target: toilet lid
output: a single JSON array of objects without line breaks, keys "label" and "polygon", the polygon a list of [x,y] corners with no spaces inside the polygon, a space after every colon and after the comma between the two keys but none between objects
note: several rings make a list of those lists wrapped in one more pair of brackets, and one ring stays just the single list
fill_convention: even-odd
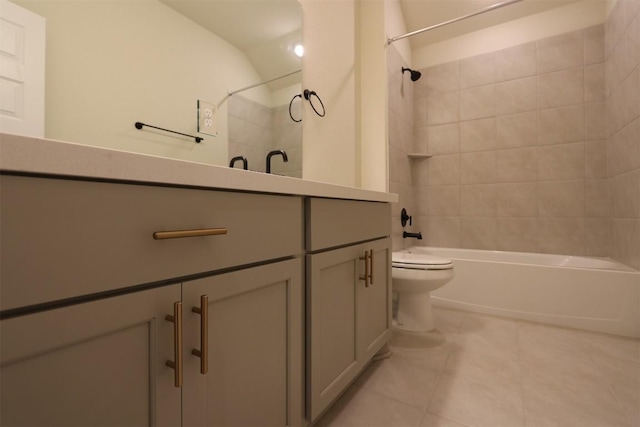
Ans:
[{"label": "toilet lid", "polygon": [[422,267],[427,268],[431,266],[439,266],[441,269],[443,266],[452,265],[452,260],[431,255],[423,254],[417,254],[405,252],[392,253],[392,266],[418,269]]}]

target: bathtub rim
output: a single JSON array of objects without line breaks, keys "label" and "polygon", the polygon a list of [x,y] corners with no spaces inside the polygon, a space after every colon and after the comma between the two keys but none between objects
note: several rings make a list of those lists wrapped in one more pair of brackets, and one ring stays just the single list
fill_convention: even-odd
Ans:
[{"label": "bathtub rim", "polygon": [[[485,249],[460,248],[425,246],[414,245],[395,252],[408,252],[413,249],[418,248],[419,253],[420,248],[437,251],[477,252],[499,256],[496,259],[480,259],[467,256],[451,256],[440,254],[434,254],[434,255],[453,260],[457,259],[477,262],[500,263],[543,267],[585,270],[612,271],[610,272],[638,274],[640,271],[609,257],[599,257],[559,254],[553,254],[530,252],[505,251]],[[564,259],[568,258],[602,262],[602,261],[614,264],[616,268],[610,268],[577,266],[565,265],[550,263],[520,262],[522,261],[499,259],[500,256],[511,256],[511,254],[522,257],[533,256],[538,258],[542,257],[549,258],[555,257]]]}]

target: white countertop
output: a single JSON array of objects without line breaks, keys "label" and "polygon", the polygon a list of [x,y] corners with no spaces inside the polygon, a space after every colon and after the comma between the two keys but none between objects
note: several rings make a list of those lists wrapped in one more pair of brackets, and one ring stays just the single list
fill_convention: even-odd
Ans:
[{"label": "white countertop", "polygon": [[152,156],[66,142],[5,134],[0,134],[0,171],[122,181],[211,188],[219,189],[360,200],[384,202],[398,202],[398,194],[366,190],[355,188],[219,166]]}]

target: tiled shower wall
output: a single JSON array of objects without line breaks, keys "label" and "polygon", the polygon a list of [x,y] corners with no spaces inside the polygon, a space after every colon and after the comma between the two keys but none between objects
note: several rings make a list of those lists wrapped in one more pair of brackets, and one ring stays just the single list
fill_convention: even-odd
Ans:
[{"label": "tiled shower wall", "polygon": [[610,211],[611,239],[610,256],[640,270],[640,13],[640,0],[619,0],[614,7],[606,24],[605,39],[606,71],[607,114],[608,120],[607,165],[611,202]]},{"label": "tiled shower wall", "polygon": [[[300,178],[302,174],[302,131],[301,122],[294,122],[289,115],[288,105],[270,108],[239,95],[235,95],[228,99],[228,109],[229,159],[238,156],[245,156],[248,160],[250,170],[255,171],[266,172],[266,156],[269,151],[277,149],[285,150],[289,161],[284,163],[281,156],[272,157],[272,173]],[[301,115],[299,103],[292,105],[292,114],[297,120]],[[235,167],[241,167],[239,163]]]},{"label": "tiled shower wall", "polygon": [[608,255],[608,239],[605,141],[606,137],[604,77],[604,27],[600,26],[425,69],[415,97],[415,150],[433,154],[432,158],[414,161],[413,171],[419,221],[428,245],[500,250],[585,255]]},{"label": "tiled shower wall", "polygon": [[[614,257],[636,268],[640,267],[640,126],[638,117],[640,77],[638,69],[640,30],[637,0],[620,0],[606,25],[594,27],[422,70],[423,77],[415,84],[399,76],[404,61],[391,45],[388,56],[389,82],[390,190],[400,194],[400,203],[394,210],[394,249],[418,243],[422,245]],[[421,242],[402,240],[398,211],[403,205],[415,216],[412,231],[422,231],[425,240]],[[422,152],[431,154],[432,158],[411,160],[403,153]],[[405,133],[412,120],[414,130],[413,139]]]},{"label": "tiled shower wall", "polygon": [[411,216],[415,214],[415,208],[411,172],[411,161],[406,154],[414,151],[413,134],[414,122],[413,118],[414,112],[413,98],[415,85],[410,79],[408,73],[403,76],[400,69],[407,66],[402,57],[392,44],[387,48],[388,101],[389,177],[389,191],[399,195],[399,202],[392,206],[392,244],[393,250],[403,249],[402,230],[400,219],[401,208],[406,208]]}]

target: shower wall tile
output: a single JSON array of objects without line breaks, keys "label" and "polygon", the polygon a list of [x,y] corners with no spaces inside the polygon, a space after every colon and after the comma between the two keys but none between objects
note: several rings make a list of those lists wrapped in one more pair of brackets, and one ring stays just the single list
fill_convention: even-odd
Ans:
[{"label": "shower wall tile", "polygon": [[527,77],[503,82],[496,84],[496,101],[497,107],[495,112],[499,115],[504,115],[537,110],[536,89],[536,77]]},{"label": "shower wall tile", "polygon": [[607,145],[605,140],[598,140],[594,141],[589,141],[585,142],[585,178],[590,179],[598,178],[603,179],[607,177]]},{"label": "shower wall tile", "polygon": [[585,111],[584,104],[580,104],[572,106],[548,109],[539,111],[539,132],[538,136],[540,145],[558,144],[572,142],[579,142],[585,140]]},{"label": "shower wall tile", "polygon": [[496,97],[494,84],[460,91],[460,103],[459,105],[460,111],[459,120],[470,120],[495,116],[496,112]]},{"label": "shower wall tile", "polygon": [[640,220],[628,219],[620,219],[614,218],[611,223],[611,256],[616,259],[636,269],[640,269]]},{"label": "shower wall tile", "polygon": [[497,213],[497,185],[493,184],[483,184],[481,185],[462,185],[460,188],[460,216],[465,217],[473,216],[480,217],[496,217]]},{"label": "shower wall tile", "polygon": [[610,241],[610,233],[609,220],[606,218],[585,218],[585,230],[584,241],[585,251],[584,255],[595,257],[607,257],[610,253],[610,249],[609,245]]},{"label": "shower wall tile", "polygon": [[427,152],[433,155],[443,154],[458,153],[460,152],[459,131],[459,122],[449,124],[430,126],[427,129]]},{"label": "shower wall tile", "polygon": [[427,98],[427,124],[432,125],[456,122],[459,121],[460,115],[460,107],[459,92],[449,92],[447,93],[436,93]]},{"label": "shower wall tile", "polygon": [[538,177],[539,181],[556,180],[584,179],[585,173],[585,154],[584,143],[573,143],[569,144],[565,144],[545,146],[540,146],[538,152]]},{"label": "shower wall tile", "polygon": [[542,109],[578,104],[584,102],[584,72],[582,67],[559,71],[538,75],[538,106]]},{"label": "shower wall tile", "polygon": [[632,70],[640,65],[640,15],[637,15],[629,26],[627,35],[628,45],[627,44],[628,51],[627,55],[629,64],[629,69]]},{"label": "shower wall tile", "polygon": [[496,182],[523,182],[536,181],[538,176],[537,163],[537,154],[538,150],[534,147],[521,148],[502,150],[496,151]]},{"label": "shower wall tile", "polygon": [[640,168],[640,118],[634,121],[630,124],[611,137],[608,146],[608,166],[610,176],[614,176]]},{"label": "shower wall tile", "polygon": [[431,171],[432,168],[426,164],[427,161],[431,162],[431,159],[421,158],[410,160],[411,164],[411,182],[413,186],[418,187],[426,187],[429,185],[438,185],[430,182],[429,176],[432,172]]},{"label": "shower wall tile", "polygon": [[478,249],[483,249],[494,250],[497,246],[497,218],[485,218],[481,217],[477,218],[471,217],[460,218],[461,248]]},{"label": "shower wall tile", "polygon": [[627,73],[628,68],[627,65],[627,40],[623,38],[618,42],[605,63],[605,68],[606,78],[605,82],[608,94],[612,89],[618,87],[623,81]]},{"label": "shower wall tile", "polygon": [[[429,163],[427,168],[419,168],[428,170],[428,185],[456,185],[460,184],[460,154],[454,154],[452,155],[445,155],[435,156],[429,159],[422,160]],[[414,160],[414,162],[421,161],[421,160]]]},{"label": "shower wall tile", "polygon": [[429,186],[422,194],[427,197],[420,197],[419,200],[418,213],[421,215],[426,215],[431,217],[436,216],[459,216],[460,212],[460,195],[459,186]]},{"label": "shower wall tile", "polygon": [[422,230],[426,230],[423,235],[426,245],[438,247],[460,247],[461,242],[460,233],[460,219],[457,217],[444,217],[440,218],[436,217],[431,217],[426,221],[426,225],[420,224]]},{"label": "shower wall tile", "polygon": [[528,252],[538,252],[537,238],[538,232],[537,220],[534,216],[533,218],[498,218],[497,223],[497,250],[505,251]]},{"label": "shower wall tile", "polygon": [[495,117],[460,122],[460,152],[466,152],[492,150],[497,148],[496,121]]},{"label": "shower wall tile", "polygon": [[604,25],[596,25],[598,26],[591,27],[584,30],[585,40],[585,56],[584,60],[585,65],[601,63],[605,62],[604,39]]},{"label": "shower wall tile", "polygon": [[413,151],[420,153],[428,153],[428,127],[424,126],[425,127],[415,127],[413,137]]},{"label": "shower wall tile", "polygon": [[581,30],[541,40],[537,44],[538,51],[537,66],[538,73],[544,73],[582,66],[584,63],[584,32]]},{"label": "shower wall tile", "polygon": [[577,218],[584,217],[585,205],[585,183],[582,179],[578,181],[558,181],[540,182],[538,185],[538,213],[539,217],[552,217],[556,218],[565,217],[572,217]]},{"label": "shower wall tile", "polygon": [[640,168],[633,171],[622,174],[615,177],[611,178],[612,216],[615,218],[640,219]]},{"label": "shower wall tile", "polygon": [[536,63],[537,59],[536,54],[536,43],[525,44],[509,48],[496,52],[496,81],[504,81],[537,75],[537,70]]},{"label": "shower wall tile", "polygon": [[603,63],[586,66],[584,67],[585,91],[585,101],[588,102],[603,101],[606,97],[605,74],[605,67]]},{"label": "shower wall tile", "polygon": [[419,127],[423,127],[427,126],[427,104],[426,97],[419,98],[414,98],[413,116],[414,118],[414,126]]},{"label": "shower wall tile", "polygon": [[608,218],[610,214],[610,203],[609,182],[605,179],[599,179],[595,180],[589,180],[585,181],[585,218]]},{"label": "shower wall tile", "polygon": [[459,75],[460,89],[465,89],[490,84],[496,82],[496,57],[494,52],[476,56],[466,59],[460,60],[459,65]]},{"label": "shower wall tile", "polygon": [[538,113],[535,111],[497,117],[497,148],[510,148],[530,146],[534,146],[538,144]]},{"label": "shower wall tile", "polygon": [[460,170],[461,172],[461,184],[472,184],[495,183],[497,175],[496,172],[496,151],[483,151],[485,152],[465,153],[461,154]]},{"label": "shower wall tile", "polygon": [[446,64],[434,66],[426,69],[422,72],[426,82],[426,90],[428,95],[432,95],[436,93],[456,91],[459,89],[459,66],[458,62],[452,62]]},{"label": "shower wall tile", "polygon": [[593,103],[589,103],[585,104],[585,136],[587,140],[599,140],[607,138],[607,121],[606,106],[605,102],[597,102]]},{"label": "shower wall tile", "polygon": [[399,184],[410,185],[412,181],[411,167],[410,160],[404,151],[400,150],[397,147],[389,146],[390,180]]},{"label": "shower wall tile", "polygon": [[584,234],[585,230],[584,219],[580,218],[538,218],[538,250],[543,253],[584,255]]},{"label": "shower wall tile", "polygon": [[499,184],[496,186],[497,190],[496,204],[498,217],[537,217],[538,213],[537,200],[538,202],[537,190],[538,184],[534,182],[529,183],[517,183]]}]

